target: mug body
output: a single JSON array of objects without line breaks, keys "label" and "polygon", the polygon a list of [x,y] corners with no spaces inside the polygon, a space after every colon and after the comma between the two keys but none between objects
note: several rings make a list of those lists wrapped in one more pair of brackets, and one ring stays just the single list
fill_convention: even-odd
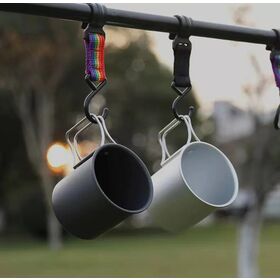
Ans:
[{"label": "mug body", "polygon": [[232,203],[237,196],[238,188],[238,181],[236,173],[231,163],[225,155],[214,146],[204,142],[193,142],[184,146],[173,156],[167,160],[160,170],[153,175],[152,178],[154,189],[154,196],[152,204],[145,214],[151,223],[166,230],[176,232],[189,227],[197,223],[207,216],[215,209],[225,207]]},{"label": "mug body", "polygon": [[52,197],[54,211],[58,219],[68,232],[82,239],[91,239],[107,231],[121,222],[130,215],[142,212],[149,206],[152,200],[153,190],[150,175],[146,167],[139,157],[133,152],[124,146],[117,144],[105,144],[96,150],[91,157],[90,157],[80,165],[74,171],[64,178],[55,186]]}]

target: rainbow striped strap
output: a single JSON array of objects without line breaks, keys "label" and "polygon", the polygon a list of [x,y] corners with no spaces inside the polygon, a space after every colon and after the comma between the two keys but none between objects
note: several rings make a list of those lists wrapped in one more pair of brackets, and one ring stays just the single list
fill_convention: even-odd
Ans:
[{"label": "rainbow striped strap", "polygon": [[95,82],[102,82],[107,79],[106,78],[105,67],[104,59],[105,39],[105,35],[97,33],[85,32],[84,41],[85,50],[86,54],[85,69],[85,74],[89,75],[90,79]]},{"label": "rainbow striped strap", "polygon": [[270,59],[274,75],[276,84],[276,85],[280,90],[280,50],[274,49],[273,49],[270,54]]},{"label": "rainbow striped strap", "polygon": [[[276,85],[279,89],[279,95],[280,93],[280,50],[276,49],[272,49],[271,53],[270,54],[270,59],[273,71],[276,84]],[[279,105],[274,118],[274,128],[278,130],[279,128],[280,130],[280,122],[279,124],[280,116],[280,105]]]}]

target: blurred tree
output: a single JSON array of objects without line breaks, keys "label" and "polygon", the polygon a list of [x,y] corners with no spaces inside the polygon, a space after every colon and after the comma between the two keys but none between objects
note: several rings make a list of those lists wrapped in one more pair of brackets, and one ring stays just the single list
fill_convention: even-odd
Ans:
[{"label": "blurred tree", "polygon": [[2,24],[1,37],[2,42],[1,47],[1,67],[0,71],[1,75],[1,86],[12,93],[16,107],[16,111],[21,123],[26,150],[30,163],[40,179],[45,198],[47,213],[47,224],[49,243],[51,248],[56,249],[61,246],[60,227],[54,215],[51,204],[51,195],[54,184],[53,178],[47,165],[46,158],[46,153],[47,149],[54,139],[55,121],[55,113],[56,93],[59,86],[63,79],[71,61],[71,57],[75,55],[75,48],[70,45],[74,42],[72,29],[66,28],[62,28],[51,20],[43,19],[39,21],[33,17],[25,17],[17,16],[11,23]]},{"label": "blurred tree", "polygon": [[[257,76],[258,80],[256,84],[249,84],[244,87],[244,91],[249,99],[249,111],[254,124],[255,129],[249,140],[244,143],[247,153],[247,159],[242,167],[245,172],[242,172],[242,183],[247,187],[249,195],[246,208],[247,210],[241,220],[239,231],[238,273],[238,277],[258,277],[259,273],[258,264],[258,259],[259,247],[258,249],[260,231],[262,223],[262,210],[269,193],[275,188],[280,179],[280,150],[279,145],[274,144],[279,141],[279,132],[275,131],[271,123],[265,126],[264,121],[265,115],[263,109],[263,103],[262,99],[267,89],[271,84],[271,77],[261,71],[261,68],[256,57],[251,54],[251,64]],[[250,11],[250,7],[246,5],[237,9],[235,13],[235,19],[237,24],[248,24],[246,17],[248,11]]]},{"label": "blurred tree", "polygon": [[[12,103],[9,92],[0,92],[0,122],[1,132],[0,145],[1,149],[0,158],[0,166],[1,170],[0,175],[0,208],[3,212],[5,220],[5,225],[7,225],[7,215],[9,211],[8,208],[10,208],[8,201],[16,187],[18,183],[17,177],[24,176],[27,183],[34,175],[30,169],[25,158],[25,147],[22,141],[22,136],[18,137],[18,132],[20,132],[20,125]],[[6,226],[2,229],[5,230]]]},{"label": "blurred tree", "polygon": [[247,187],[248,193],[247,210],[241,221],[240,227],[239,246],[238,265],[239,263],[238,272],[240,277],[258,277],[259,273],[258,264],[258,257],[259,251],[258,246],[259,242],[259,238],[262,222],[262,211],[268,195],[277,185],[280,179],[280,162],[279,158],[280,154],[280,149],[278,145],[272,145],[277,142],[277,138],[279,141],[279,132],[275,131],[271,123],[265,125],[263,121],[265,115],[262,109],[262,98],[267,88],[270,84],[270,80],[265,73],[261,72],[259,65],[255,56],[251,56],[252,65],[258,76],[258,81],[256,85],[247,85],[244,90],[250,100],[250,111],[254,124],[255,130],[250,139],[250,144],[246,145],[247,155],[247,159],[244,164],[244,168],[248,171],[243,174],[243,180]]}]

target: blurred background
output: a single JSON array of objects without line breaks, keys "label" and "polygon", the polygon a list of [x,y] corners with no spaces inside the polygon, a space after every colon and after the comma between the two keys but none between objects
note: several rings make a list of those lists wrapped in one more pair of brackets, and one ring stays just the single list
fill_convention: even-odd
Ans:
[{"label": "blurred background", "polygon": [[[140,220],[130,219],[110,232],[93,241],[80,241],[62,230],[52,211],[50,200],[53,188],[59,180],[70,172],[73,163],[70,151],[65,142],[64,135],[67,130],[83,117],[83,101],[89,90],[84,80],[84,51],[80,23],[0,12],[0,117],[1,134],[0,143],[0,277],[20,276],[39,277],[84,277],[226,277],[279,276],[280,237],[280,202],[279,173],[280,159],[279,132],[274,130],[272,122],[279,100],[270,65],[269,55],[264,46],[200,38],[191,38],[193,45],[190,73],[194,89],[181,106],[182,113],[186,112],[189,105],[194,105],[196,109],[192,117],[195,128],[200,138],[217,146],[231,159],[237,171],[240,183],[240,192],[233,205],[208,217],[195,227],[177,235],[153,229],[142,229]],[[110,132],[116,141],[132,149],[143,159],[152,174],[160,168],[161,151],[157,139],[158,131],[173,119],[171,105],[176,95],[171,89],[173,56],[172,43],[165,34],[118,28],[105,27],[106,37],[105,59],[108,85],[95,99],[91,109],[96,112],[106,104],[111,112],[106,121]],[[279,26],[279,4],[107,4],[108,7],[166,15],[182,14],[201,20],[270,29]],[[99,137],[97,128],[93,126],[79,138],[81,153],[86,154],[98,146]],[[186,128],[182,124],[168,138],[170,150],[175,151],[186,142]]]}]

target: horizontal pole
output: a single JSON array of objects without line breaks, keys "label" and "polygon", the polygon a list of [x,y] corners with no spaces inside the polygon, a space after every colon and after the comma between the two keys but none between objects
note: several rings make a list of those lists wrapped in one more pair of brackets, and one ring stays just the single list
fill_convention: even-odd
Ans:
[{"label": "horizontal pole", "polygon": [[[277,40],[276,33],[272,30],[265,30],[229,25],[220,24],[193,20],[193,22],[190,33],[194,36],[228,40],[252,43],[270,45],[275,44]],[[174,17],[163,16],[127,11],[115,9],[107,8],[107,13],[105,19],[105,24],[107,25],[146,30],[173,33],[177,33],[179,29],[179,25],[178,20]],[[56,18],[68,20],[81,21],[90,21],[91,11],[90,7],[86,4],[52,4],[50,3],[46,4],[31,3],[27,4],[0,4],[0,11],[12,12]]]}]

